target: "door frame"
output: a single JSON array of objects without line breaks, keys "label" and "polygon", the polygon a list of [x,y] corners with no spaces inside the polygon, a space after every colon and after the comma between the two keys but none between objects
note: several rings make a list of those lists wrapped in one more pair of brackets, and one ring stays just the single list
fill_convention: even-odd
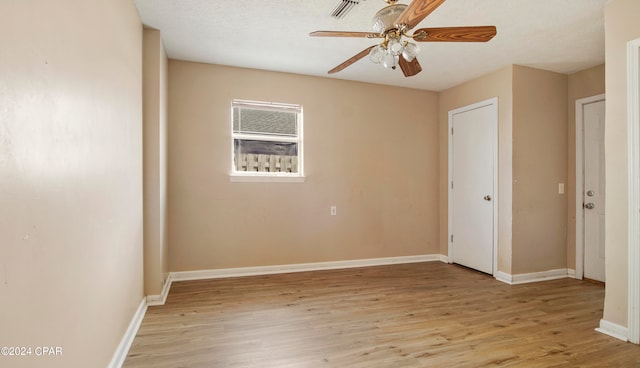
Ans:
[{"label": "door frame", "polygon": [[584,198],[584,124],[583,107],[588,104],[600,101],[606,101],[606,94],[600,94],[593,96],[576,100],[575,105],[575,114],[576,118],[575,125],[575,181],[575,217],[576,221],[575,232],[575,252],[576,260],[575,279],[583,279],[584,273],[584,210],[583,206]]},{"label": "door frame", "polygon": [[491,106],[495,115],[492,126],[493,150],[493,228],[493,254],[492,275],[496,275],[498,262],[498,202],[499,198],[498,187],[498,98],[495,97],[455,109],[448,112],[448,179],[447,183],[448,193],[448,234],[447,238],[448,246],[448,261],[452,264],[453,244],[450,237],[453,232],[453,191],[452,187],[453,163],[453,136],[452,132],[453,124],[453,115],[465,112],[488,106]]},{"label": "door frame", "polygon": [[628,147],[628,157],[629,185],[628,194],[629,198],[628,215],[628,319],[628,340],[636,344],[640,344],[640,187],[640,101],[640,38],[627,43],[627,82]]}]

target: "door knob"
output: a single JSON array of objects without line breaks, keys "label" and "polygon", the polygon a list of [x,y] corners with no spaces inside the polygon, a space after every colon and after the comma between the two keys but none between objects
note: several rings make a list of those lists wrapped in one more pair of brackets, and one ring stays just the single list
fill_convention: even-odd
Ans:
[{"label": "door knob", "polygon": [[591,190],[590,190],[586,192],[586,195],[590,197],[593,197],[595,193]]},{"label": "door knob", "polygon": [[483,199],[487,201],[491,201],[491,199],[492,199],[490,195],[485,195]]},{"label": "door knob", "polygon": [[586,203],[584,206],[584,208],[589,209],[594,209],[595,206],[594,203]]}]

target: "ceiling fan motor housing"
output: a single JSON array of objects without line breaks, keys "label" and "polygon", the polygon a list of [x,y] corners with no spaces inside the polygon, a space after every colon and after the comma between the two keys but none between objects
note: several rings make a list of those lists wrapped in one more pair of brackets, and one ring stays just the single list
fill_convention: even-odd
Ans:
[{"label": "ceiling fan motor housing", "polygon": [[407,7],[407,5],[403,4],[396,4],[385,7],[376,13],[372,20],[372,27],[375,32],[381,34],[390,29],[395,27],[395,22]]}]

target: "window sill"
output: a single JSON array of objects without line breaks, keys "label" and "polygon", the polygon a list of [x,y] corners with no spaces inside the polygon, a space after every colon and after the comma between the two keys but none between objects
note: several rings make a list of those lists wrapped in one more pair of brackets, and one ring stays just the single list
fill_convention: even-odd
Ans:
[{"label": "window sill", "polygon": [[305,182],[306,177],[301,176],[269,175],[263,175],[231,174],[229,178],[231,182]]}]

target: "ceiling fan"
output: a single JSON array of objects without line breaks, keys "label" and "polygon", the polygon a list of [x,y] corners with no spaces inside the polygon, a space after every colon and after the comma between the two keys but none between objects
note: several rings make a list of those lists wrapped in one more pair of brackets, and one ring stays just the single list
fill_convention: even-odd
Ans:
[{"label": "ceiling fan", "polygon": [[407,33],[446,0],[413,0],[409,5],[401,4],[396,4],[397,0],[384,0],[388,5],[376,13],[373,19],[373,32],[327,31],[319,31],[311,32],[309,36],[318,37],[350,37],[378,39],[384,39],[379,45],[370,46],[329,71],[328,74],[339,72],[367,55],[375,63],[381,63],[386,67],[394,69],[399,65],[405,77],[413,76],[419,73],[422,69],[416,57],[419,50],[416,44],[405,39],[410,39],[417,42],[486,42],[492,39],[496,34],[496,26],[475,26],[453,27],[425,28],[417,29],[411,34]]}]

